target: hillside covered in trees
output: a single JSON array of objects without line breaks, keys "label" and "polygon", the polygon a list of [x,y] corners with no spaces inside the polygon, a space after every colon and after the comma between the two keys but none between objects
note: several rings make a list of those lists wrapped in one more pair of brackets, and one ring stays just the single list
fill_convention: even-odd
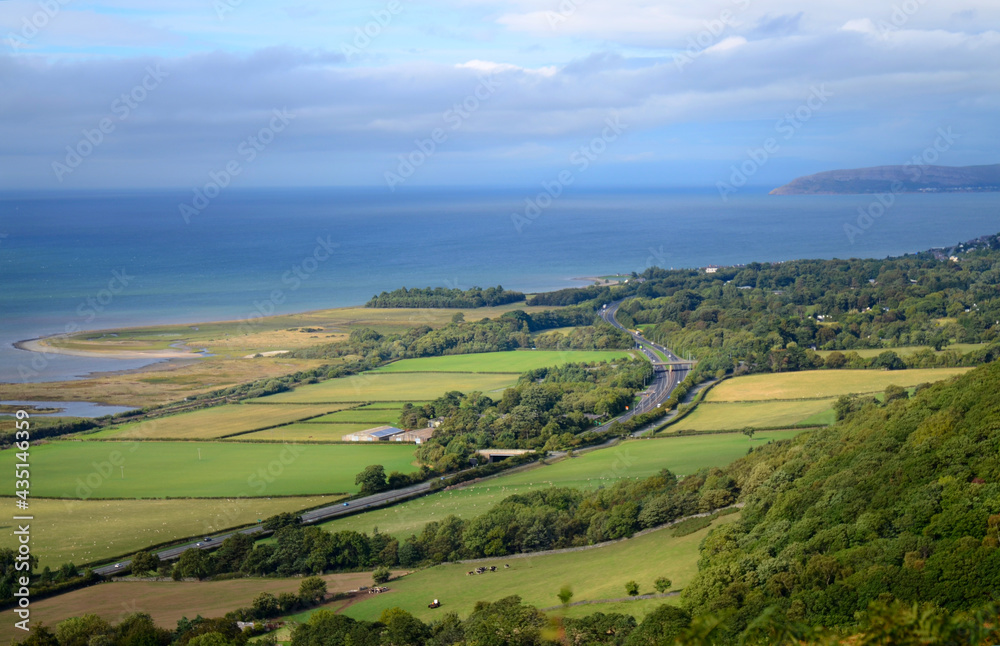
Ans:
[{"label": "hillside covered in trees", "polygon": [[739,634],[768,608],[803,624],[843,627],[854,626],[857,614],[874,602],[930,603],[950,612],[971,610],[996,600],[1000,575],[1000,363],[991,363],[957,379],[923,388],[910,400],[899,398],[885,406],[871,401],[836,425],[763,447],[725,470],[736,481],[745,505],[740,521],[714,531],[703,544],[698,576],[683,594],[685,605],[695,614],[731,613],[730,634]]}]

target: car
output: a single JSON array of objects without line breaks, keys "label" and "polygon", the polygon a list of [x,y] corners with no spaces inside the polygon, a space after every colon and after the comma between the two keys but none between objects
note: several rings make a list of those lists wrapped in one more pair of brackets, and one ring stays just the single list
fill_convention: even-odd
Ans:
[{"label": "car", "polygon": [[124,564],[122,563],[116,563],[114,566],[115,569],[118,569],[124,567]]},{"label": "car", "polygon": [[203,543],[201,542],[197,542],[196,545],[196,547],[198,547],[202,546]]},{"label": "car", "polygon": [[344,507],[350,506],[349,505],[349,503],[347,502],[345,502],[341,505]]},{"label": "car", "polygon": [[211,542],[212,540],[212,538],[210,537],[206,537],[202,540],[205,542]]}]

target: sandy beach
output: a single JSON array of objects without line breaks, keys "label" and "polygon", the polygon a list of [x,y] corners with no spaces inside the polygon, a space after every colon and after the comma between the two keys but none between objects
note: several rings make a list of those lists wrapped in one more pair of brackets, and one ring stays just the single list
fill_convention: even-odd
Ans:
[{"label": "sandy beach", "polygon": [[57,335],[20,341],[13,344],[17,349],[46,354],[56,354],[80,357],[133,360],[140,359],[158,360],[173,359],[192,359],[200,355],[196,352],[179,350],[159,350],[143,351],[131,350],[109,351],[90,351],[75,349],[66,349],[51,345],[49,341],[63,335]]}]

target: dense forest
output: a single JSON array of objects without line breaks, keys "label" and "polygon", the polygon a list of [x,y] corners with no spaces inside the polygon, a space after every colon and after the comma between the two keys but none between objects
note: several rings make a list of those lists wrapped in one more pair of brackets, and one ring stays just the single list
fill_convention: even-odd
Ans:
[{"label": "dense forest", "polygon": [[476,287],[466,290],[442,288],[402,288],[389,292],[383,292],[368,301],[364,307],[377,308],[473,308],[490,307],[525,301],[525,295],[519,292],[504,290],[502,286],[484,288]]},{"label": "dense forest", "polygon": [[[719,371],[762,372],[845,367],[899,368],[981,364],[999,358],[1000,284],[1000,238],[991,236],[953,250],[957,262],[936,251],[879,260],[804,260],[723,268],[712,274],[694,270],[668,271],[653,267],[642,274],[643,282],[614,288],[609,296],[616,299],[631,297],[619,309],[618,320],[627,327],[648,324],[647,336],[681,354],[698,358],[700,374],[709,375]],[[887,354],[879,362],[850,353],[855,350],[900,348],[906,346],[930,346],[926,350],[897,360]],[[934,353],[954,343],[991,344],[966,356],[959,352]],[[814,350],[839,351],[830,361],[819,356]]]},{"label": "dense forest", "polygon": [[951,612],[969,610],[995,600],[1000,586],[1000,378],[1000,363],[991,363],[953,381],[923,387],[909,401],[904,394],[883,405],[871,400],[849,411],[839,424],[759,449],[724,470],[736,483],[745,506],[741,521],[716,530],[704,541],[698,576],[684,592],[685,603],[695,614],[731,612],[731,635],[738,634],[769,608],[795,621],[834,627],[854,625],[855,614],[875,602],[933,603]]}]

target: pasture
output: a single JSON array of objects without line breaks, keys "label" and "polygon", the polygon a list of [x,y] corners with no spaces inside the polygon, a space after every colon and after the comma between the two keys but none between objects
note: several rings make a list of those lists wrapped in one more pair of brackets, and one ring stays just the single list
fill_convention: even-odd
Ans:
[{"label": "pasture", "polygon": [[[493,601],[515,594],[520,595],[525,603],[541,607],[560,605],[556,595],[562,585],[569,585],[575,594],[572,601],[622,598],[626,596],[624,584],[634,578],[640,585],[640,595],[655,592],[653,582],[657,577],[666,576],[672,580],[674,589],[681,589],[691,581],[697,569],[698,546],[712,527],[680,538],[670,536],[669,530],[662,530],[625,541],[581,552],[546,554],[513,559],[501,557],[474,564],[445,564],[418,571],[387,584],[391,591],[364,599],[344,609],[343,614],[357,619],[374,620],[387,608],[399,607],[426,621],[437,618],[444,612],[456,612],[463,617],[468,616],[477,601]],[[466,573],[479,565],[498,565],[498,572],[470,576]],[[737,520],[738,514],[718,518],[711,526],[715,527]],[[442,609],[430,610],[426,605],[435,598],[441,601]],[[591,612],[603,611],[599,606],[590,606]]]},{"label": "pasture", "polygon": [[391,402],[432,400],[449,391],[455,390],[467,393],[474,391],[497,395],[516,381],[516,375],[507,374],[424,373],[402,374],[368,372],[365,373],[303,386],[291,391],[268,396],[255,401],[263,403],[285,403],[289,404],[316,403],[370,402],[379,401]]},{"label": "pasture", "polygon": [[246,432],[317,416],[343,409],[346,405],[325,404],[320,405],[271,406],[247,404],[229,404],[113,427],[88,435],[86,439],[104,439],[108,438],[137,440],[152,439],[213,439]]},{"label": "pasture", "polygon": [[[341,442],[345,435],[383,425],[396,425],[392,423],[362,423],[308,423],[292,424],[255,432],[231,438],[232,441],[249,442],[263,441],[294,442]],[[411,445],[410,450],[411,456],[414,450]]]},{"label": "pasture", "polygon": [[[346,493],[357,492],[354,476],[369,464],[383,464],[387,471],[413,472],[413,445],[393,443],[338,445],[258,444],[230,442],[114,442],[64,441],[35,446],[32,451],[33,496],[60,498],[96,499],[106,498],[225,497],[251,497]],[[14,452],[4,452],[9,466],[14,462]]]},{"label": "pasture", "polygon": [[402,372],[462,372],[485,373],[513,373],[520,374],[534,369],[571,363],[612,361],[631,356],[631,351],[564,351],[522,350],[520,351],[498,352],[406,359],[394,362],[377,369],[375,372],[387,373]]},{"label": "pasture", "polygon": [[[50,566],[54,569],[65,562],[80,564],[111,559],[154,545],[199,535],[215,533],[231,527],[246,525],[285,511],[303,510],[338,500],[341,496],[318,496],[314,497],[153,500],[74,500],[35,498],[30,501],[30,509],[36,519],[32,526],[32,551],[40,560],[40,567]],[[16,548],[12,524],[0,524],[3,535],[0,547]],[[0,498],[0,503],[14,508],[13,498]]]},{"label": "pasture", "polygon": [[371,426],[384,425],[398,425],[402,407],[396,408],[387,408],[375,409],[358,407],[330,414],[308,420],[308,424],[317,424],[332,423],[343,424],[348,423],[367,424]]},{"label": "pasture", "polygon": [[[67,618],[94,613],[114,623],[120,622],[126,615],[136,612],[148,613],[159,626],[174,630],[179,619],[199,615],[206,617],[219,617],[237,608],[250,606],[255,596],[261,592],[269,592],[275,595],[285,592],[297,593],[302,578],[264,578],[211,581],[112,582],[85,588],[47,599],[33,600],[31,606],[33,623],[43,623],[53,630],[57,623]],[[371,584],[371,572],[323,575],[330,593],[346,591]],[[14,621],[0,622],[0,639],[8,643],[11,638],[24,638],[24,633],[14,627]]]},{"label": "pasture", "polygon": [[751,440],[739,433],[628,441],[618,446],[591,452],[550,465],[541,466],[508,475],[497,476],[469,486],[443,491],[388,507],[329,521],[322,526],[329,531],[352,530],[370,533],[374,528],[402,539],[421,530],[426,523],[452,515],[468,519],[485,512],[508,496],[546,487],[570,487],[588,490],[610,485],[621,478],[643,478],[651,476],[666,468],[680,476],[691,474],[701,468],[724,466],[746,454],[749,448],[774,440],[794,437],[799,430],[759,432]]},{"label": "pasture", "polygon": [[707,402],[733,402],[832,398],[853,393],[871,393],[883,391],[891,384],[909,388],[926,382],[935,382],[963,374],[971,368],[945,368],[941,369],[918,369],[891,371],[871,370],[828,370],[748,375],[724,381],[713,388],[706,397]]},{"label": "pasture", "polygon": [[674,433],[678,431],[689,431],[740,430],[746,427],[761,429],[795,426],[818,425],[830,424],[834,421],[832,408],[835,399],[811,399],[794,401],[730,403],[724,402],[702,402],[690,414],[664,429],[664,433]]}]

